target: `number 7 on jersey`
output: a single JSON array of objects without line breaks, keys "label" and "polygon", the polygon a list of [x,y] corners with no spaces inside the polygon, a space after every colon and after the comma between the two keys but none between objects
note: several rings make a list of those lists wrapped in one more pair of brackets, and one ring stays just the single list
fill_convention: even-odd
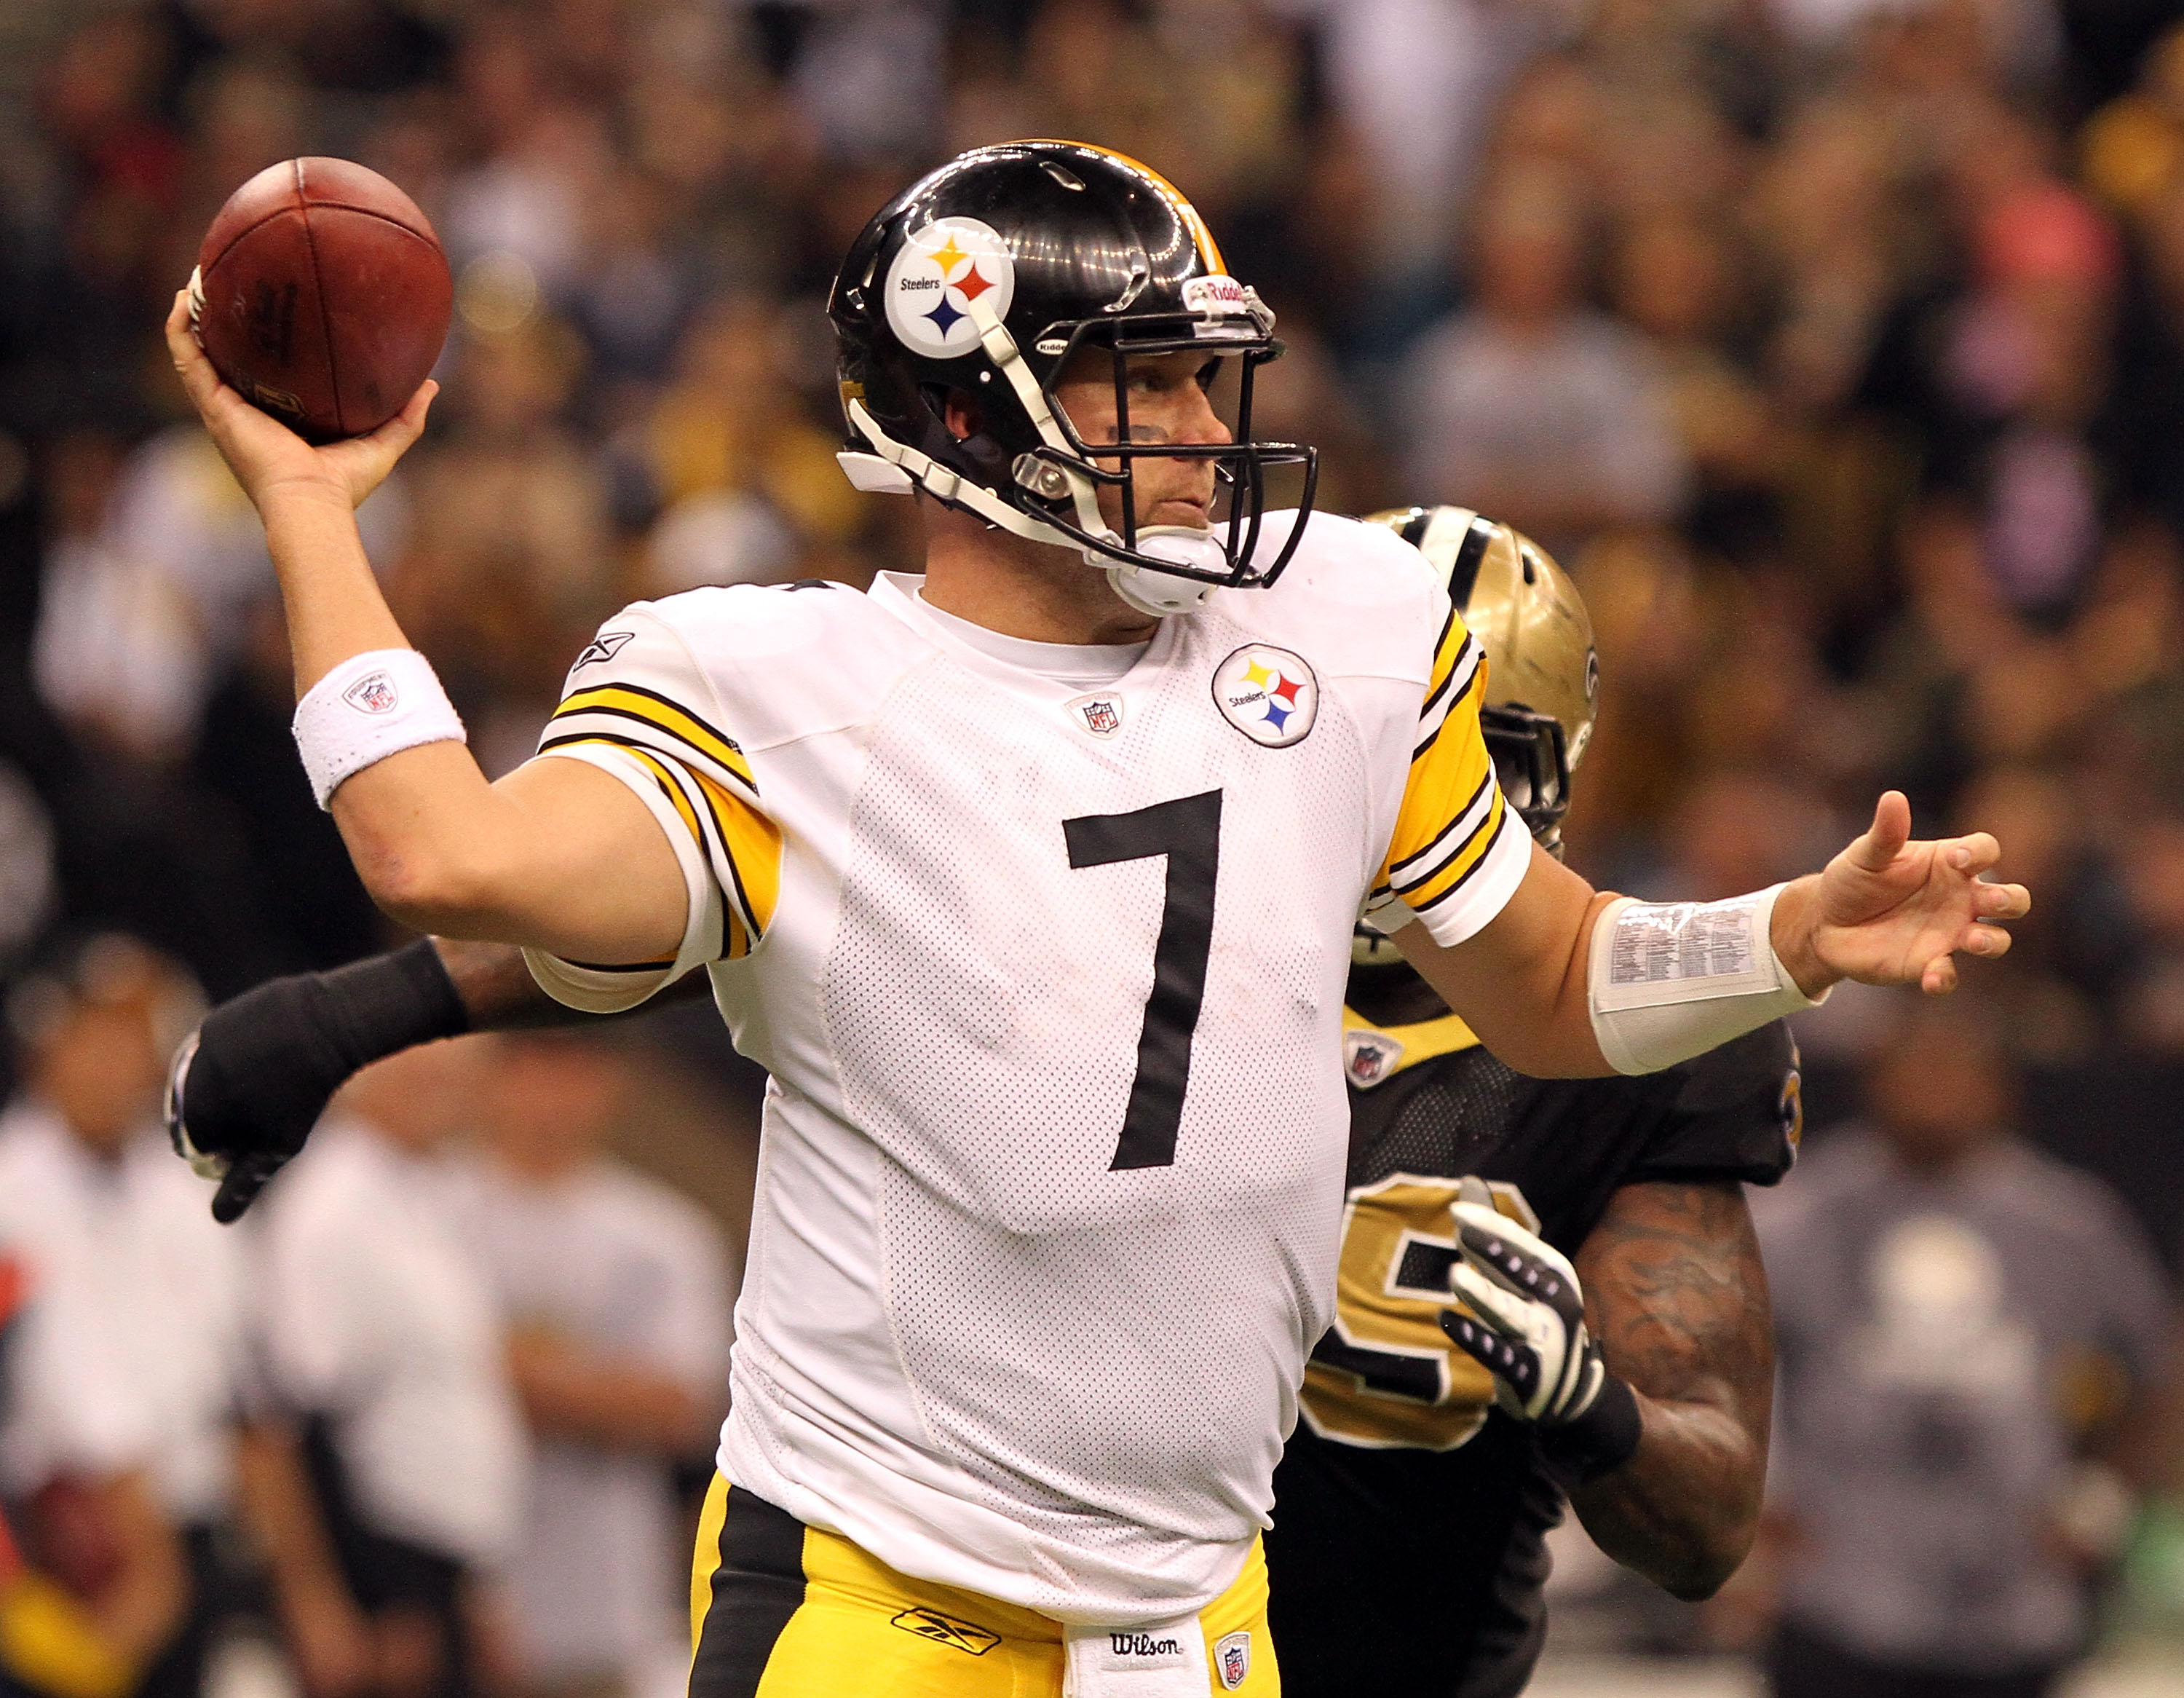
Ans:
[{"label": "number 7 on jersey", "polygon": [[1211,947],[1218,862],[1222,790],[1216,790],[1119,814],[1080,817],[1063,823],[1071,867],[1078,869],[1164,855],[1167,859],[1164,906],[1155,950],[1153,984],[1146,1003],[1136,1070],[1111,1170],[1172,1165],[1189,1076],[1192,1042],[1202,1004]]}]

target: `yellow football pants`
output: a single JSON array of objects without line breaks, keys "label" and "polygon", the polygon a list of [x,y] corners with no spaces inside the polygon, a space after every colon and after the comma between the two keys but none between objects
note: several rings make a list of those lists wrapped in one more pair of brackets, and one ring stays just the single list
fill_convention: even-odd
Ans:
[{"label": "yellow football pants", "polygon": [[[1064,1665],[1061,1628],[1050,1617],[989,1597],[902,1576],[840,1535],[813,1528],[716,1475],[705,1501],[696,1540],[691,1589],[693,1653],[689,1698],[1061,1698]],[[1203,1611],[1212,1698],[1279,1698],[1279,1678],[1266,1617],[1268,1584],[1262,1556],[1256,1544],[1240,1578]],[[1248,1634],[1248,1669],[1234,1686],[1225,1684],[1216,1646],[1239,1632]]]}]

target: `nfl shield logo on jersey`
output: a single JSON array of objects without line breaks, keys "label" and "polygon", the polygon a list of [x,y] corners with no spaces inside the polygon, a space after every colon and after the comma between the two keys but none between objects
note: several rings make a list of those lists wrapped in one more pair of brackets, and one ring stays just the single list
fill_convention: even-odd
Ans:
[{"label": "nfl shield logo on jersey", "polygon": [[1351,1083],[1360,1088],[1370,1088],[1389,1078],[1404,1053],[1404,1047],[1400,1042],[1383,1033],[1362,1028],[1347,1031],[1344,1036],[1345,1070]]},{"label": "nfl shield logo on jersey", "polygon": [[1246,1630],[1229,1634],[1217,1641],[1214,1648],[1217,1669],[1224,1688],[1234,1691],[1248,1677],[1251,1663],[1251,1634]]},{"label": "nfl shield logo on jersey", "polygon": [[1313,668],[1292,651],[1256,644],[1236,650],[1222,662],[1213,677],[1212,693],[1216,705],[1227,721],[1259,746],[1271,748],[1287,747],[1301,741],[1315,723],[1318,689]]},{"label": "nfl shield logo on jersey", "polygon": [[376,716],[386,714],[398,706],[398,695],[393,679],[385,671],[376,671],[354,682],[343,694],[343,698],[359,712]]},{"label": "nfl shield logo on jersey", "polygon": [[1093,736],[1104,740],[1112,738],[1118,733],[1123,723],[1123,703],[1120,695],[1113,693],[1095,693],[1073,698],[1066,707],[1079,726]]}]

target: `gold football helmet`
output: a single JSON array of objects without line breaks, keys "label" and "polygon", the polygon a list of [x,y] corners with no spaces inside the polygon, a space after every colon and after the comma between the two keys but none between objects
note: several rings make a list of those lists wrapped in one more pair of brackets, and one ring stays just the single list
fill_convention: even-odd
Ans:
[{"label": "gold football helmet", "polygon": [[1447,587],[1451,600],[1484,649],[1490,673],[1480,719],[1505,796],[1542,845],[1556,850],[1574,775],[1589,744],[1595,722],[1599,677],[1591,622],[1568,574],[1528,538],[1469,509],[1443,505],[1392,510],[1371,516],[1418,548]]},{"label": "gold football helmet", "polygon": [[[1594,732],[1599,672],[1591,622],[1576,587],[1566,573],[1529,538],[1461,506],[1437,505],[1389,510],[1368,516],[1418,548],[1447,587],[1451,600],[1485,651],[1489,675],[1480,716],[1484,736],[1504,795],[1541,845],[1559,857],[1561,824],[1569,805],[1571,781]],[[1361,964],[1393,960],[1392,948],[1361,924],[1356,958]]]}]

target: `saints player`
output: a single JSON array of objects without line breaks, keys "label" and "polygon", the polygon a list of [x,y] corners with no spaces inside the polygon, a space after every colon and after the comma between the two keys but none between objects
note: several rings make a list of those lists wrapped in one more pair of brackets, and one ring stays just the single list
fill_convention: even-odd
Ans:
[{"label": "saints player", "polygon": [[[1999,954],[2025,892],[1980,880],[2000,852],[1988,836],[1913,844],[1901,796],[1822,874],[1692,913],[1600,896],[1536,848],[1505,807],[1479,729],[1479,651],[1416,552],[1383,528],[1309,515],[1311,451],[1251,436],[1250,374],[1279,352],[1269,315],[1176,190],[1134,161],[1070,142],[975,149],[925,177],[877,214],[851,249],[831,296],[853,482],[921,497],[928,573],[874,586],[706,589],[626,610],[580,656],[537,760],[488,785],[427,664],[404,644],[358,542],[352,509],[421,431],[431,386],[372,437],[314,449],[220,383],[190,336],[186,293],[168,321],[177,371],[269,532],[298,671],[299,753],[376,900],[418,930],[520,944],[541,984],[571,1007],[619,1010],[702,967],[739,1046],[772,1075],[721,1466],[706,1523],[694,1692],[1273,1692],[1258,1535],[1307,1352],[1331,1321],[1348,1112],[1335,1058],[1351,930],[1363,910],[1503,1058],[1543,1075],[1658,1070],[1758,1026],[1849,975],[1948,987],[1956,950]],[[1306,472],[1305,509],[1267,512],[1267,474],[1284,463]],[[1234,433],[1207,399],[1223,363],[1241,368]],[[247,1181],[266,1153],[234,1147],[195,1153]]]},{"label": "saints player", "polygon": [[[1277,1474],[1273,1525],[1266,1539],[1273,1628],[1291,1698],[1397,1690],[1447,1698],[1503,1698],[1526,1685],[1544,1635],[1545,1538],[1568,1495],[1591,1533],[1610,1553],[1681,1597],[1710,1595],[1750,1548],[1764,1477],[1773,1357],[1765,1287],[1741,1183],[1773,1183],[1793,1160],[1800,1114],[1795,1047],[1779,1022],[1652,1076],[1551,1081],[1523,1078],[1502,1064],[1385,941],[1361,929],[1350,980],[1343,1051],[1353,1114],[1337,1318],[1307,1364],[1298,1424]],[[1574,588],[1552,560],[1516,533],[1462,509],[1440,507],[1384,516],[1445,578],[1490,668],[1481,716],[1506,796],[1551,852],[1592,729],[1596,679],[1590,623]],[[1496,1245],[1567,1281],[1564,1314],[1536,1319],[1490,1286],[1478,1314],[1451,1321],[1451,1271],[1463,1267],[1464,1241],[1487,1266]],[[1527,1418],[1511,1354],[1531,1351],[1537,1418]],[[1496,1299],[1510,1313],[1509,1341],[1479,1321]]]}]

